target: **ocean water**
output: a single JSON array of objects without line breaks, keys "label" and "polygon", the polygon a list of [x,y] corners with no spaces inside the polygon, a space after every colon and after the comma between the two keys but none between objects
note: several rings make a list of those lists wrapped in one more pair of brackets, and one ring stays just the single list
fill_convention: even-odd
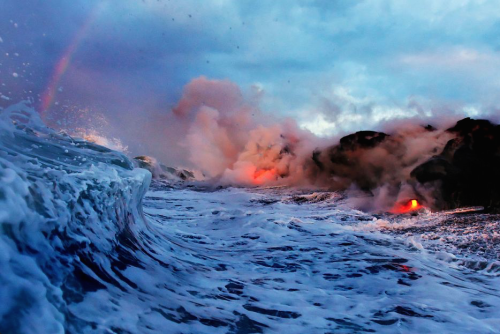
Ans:
[{"label": "ocean water", "polygon": [[484,215],[457,218],[451,213],[422,212],[415,216],[373,215],[351,209],[346,205],[342,194],[282,188],[228,188],[213,190],[192,184],[152,181],[150,172],[135,168],[123,154],[55,132],[43,126],[36,113],[23,103],[0,112],[0,333],[361,333],[500,333],[500,274],[496,244],[498,239],[498,217]]}]

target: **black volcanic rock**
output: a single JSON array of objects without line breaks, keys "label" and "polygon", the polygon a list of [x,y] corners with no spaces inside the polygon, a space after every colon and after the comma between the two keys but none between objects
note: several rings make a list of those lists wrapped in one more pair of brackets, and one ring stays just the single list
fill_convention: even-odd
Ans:
[{"label": "black volcanic rock", "polygon": [[428,131],[436,131],[437,129],[433,126],[429,124],[425,126],[424,129]]},{"label": "black volcanic rock", "polygon": [[341,138],[339,144],[331,146],[325,150],[313,152],[312,159],[313,162],[323,176],[325,181],[332,186],[333,189],[346,189],[353,183],[357,185],[360,189],[367,190],[375,188],[379,183],[385,173],[384,162],[380,161],[367,161],[364,154],[377,147],[391,136],[381,132],[369,131],[360,131]]},{"label": "black volcanic rock", "polygon": [[188,180],[194,180],[195,176],[192,171],[182,169],[178,169],[166,166],[158,162],[155,158],[148,156],[138,156],[133,159],[137,167],[146,169],[150,171],[154,179],[167,179],[176,180],[178,179],[183,181]]},{"label": "black volcanic rock", "polygon": [[[391,135],[373,131],[361,131],[341,138],[339,143],[324,149],[314,151],[312,155],[310,173],[312,179],[319,184],[326,185],[336,190],[344,190],[352,188],[364,191],[375,196],[380,195],[387,205],[399,198],[403,187],[405,187],[403,195],[422,199],[425,205],[431,206],[435,209],[449,209],[465,206],[482,206],[491,211],[500,211],[500,126],[485,120],[477,120],[465,118],[444,132],[438,131],[432,126],[423,126],[421,131],[410,132],[398,131]],[[430,159],[426,158],[438,152],[442,152]],[[443,146],[443,139],[449,141]]]},{"label": "black volcanic rock", "polygon": [[376,146],[380,143],[385,140],[388,135],[384,133],[380,132],[370,131],[361,131],[351,134],[340,139],[340,150],[356,150],[360,148],[372,148]]},{"label": "black volcanic rock", "polygon": [[448,142],[441,154],[420,165],[411,172],[411,176],[424,185],[431,182],[435,184],[440,200],[437,204],[438,208],[444,209],[462,206],[472,206],[479,205],[496,212],[500,209],[500,126],[485,120],[477,120],[466,118],[456,123],[456,125],[446,131],[453,133],[456,137]]},{"label": "black volcanic rock", "polygon": [[441,156],[437,156],[432,158],[425,163],[417,167],[412,171],[411,175],[416,177],[417,181],[421,183],[431,182],[441,180],[448,178],[452,180],[457,178],[459,170],[448,161]]}]

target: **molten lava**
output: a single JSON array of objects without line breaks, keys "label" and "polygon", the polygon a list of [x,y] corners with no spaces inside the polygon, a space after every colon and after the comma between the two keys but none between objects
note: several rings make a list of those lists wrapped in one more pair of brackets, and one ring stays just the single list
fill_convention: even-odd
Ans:
[{"label": "molten lava", "polygon": [[390,211],[391,213],[395,213],[399,214],[412,212],[420,209],[424,207],[419,203],[417,199],[410,199],[408,201],[396,204]]},{"label": "molten lava", "polygon": [[253,183],[257,185],[260,185],[265,183],[276,179],[276,171],[273,167],[273,169],[263,169],[257,170],[254,172],[253,179]]}]

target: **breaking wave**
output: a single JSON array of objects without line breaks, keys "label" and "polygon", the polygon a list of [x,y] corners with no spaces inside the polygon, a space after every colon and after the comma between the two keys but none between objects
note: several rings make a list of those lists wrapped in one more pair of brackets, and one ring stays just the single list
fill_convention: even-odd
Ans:
[{"label": "breaking wave", "polygon": [[22,102],[0,112],[0,260],[1,274],[0,333],[64,333],[64,322],[70,331],[79,332],[79,321],[68,309],[68,304],[77,300],[87,291],[95,289],[101,285],[98,281],[103,280],[120,288],[120,284],[107,270],[133,249],[124,249],[124,244],[139,248],[136,236],[147,228],[142,214],[141,201],[151,179],[151,174],[143,169],[134,169],[130,160],[122,154],[83,140],[75,139],[63,133],[57,133],[43,125],[36,112]]}]

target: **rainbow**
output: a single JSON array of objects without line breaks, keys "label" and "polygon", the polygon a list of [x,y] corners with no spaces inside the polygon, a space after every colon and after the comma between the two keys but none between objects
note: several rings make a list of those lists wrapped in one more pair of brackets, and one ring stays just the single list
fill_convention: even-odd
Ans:
[{"label": "rainbow", "polygon": [[88,33],[89,29],[95,21],[103,8],[102,3],[100,3],[93,9],[84,23],[78,31],[67,48],[65,50],[59,59],[54,68],[52,75],[51,75],[46,88],[41,96],[40,105],[40,110],[42,114],[50,108],[57,94],[57,87],[59,84],[61,79],[67,70],[75,53],[82,41]]}]

